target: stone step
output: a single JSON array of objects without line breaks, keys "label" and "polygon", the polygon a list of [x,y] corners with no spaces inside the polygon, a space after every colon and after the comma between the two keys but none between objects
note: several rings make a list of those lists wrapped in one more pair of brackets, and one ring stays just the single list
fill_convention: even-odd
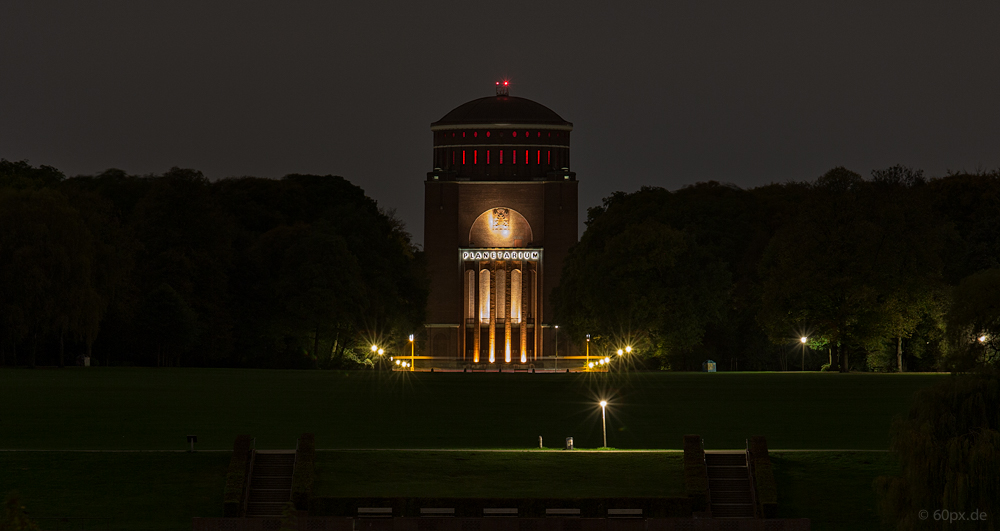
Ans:
[{"label": "stone step", "polygon": [[707,471],[709,479],[727,479],[748,478],[748,471],[746,467],[717,467],[709,466]]},{"label": "stone step", "polygon": [[752,504],[753,500],[750,491],[741,490],[737,491],[711,491],[711,499],[712,503],[729,504],[737,503],[738,504]]},{"label": "stone step", "polygon": [[251,517],[282,517],[287,503],[269,503],[248,503],[246,516]]},{"label": "stone step", "polygon": [[749,479],[713,479],[709,478],[709,488],[711,493],[718,491],[745,491],[749,492],[750,488],[750,484]]},{"label": "stone step", "polygon": [[255,463],[253,467],[252,474],[253,477],[263,476],[278,477],[291,477],[293,471],[293,467],[260,466]]},{"label": "stone step", "polygon": [[286,502],[290,500],[290,489],[262,489],[252,488],[250,492],[248,502],[253,503],[261,502],[276,503]]},{"label": "stone step", "polygon": [[292,485],[292,479],[290,476],[286,477],[257,476],[252,478],[251,488],[256,489],[281,489],[290,490]]},{"label": "stone step", "polygon": [[705,453],[705,459],[706,463],[709,467],[714,466],[739,466],[746,467],[746,457],[744,453],[721,454],[717,453]]},{"label": "stone step", "polygon": [[755,516],[754,512],[754,508],[752,504],[717,504],[713,503],[711,507],[712,518],[752,518]]}]

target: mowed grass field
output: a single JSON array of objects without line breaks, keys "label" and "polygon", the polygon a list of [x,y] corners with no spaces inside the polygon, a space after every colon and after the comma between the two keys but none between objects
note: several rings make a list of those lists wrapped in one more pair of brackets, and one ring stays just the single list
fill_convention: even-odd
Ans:
[{"label": "mowed grass field", "polygon": [[319,449],[432,448],[533,448],[541,435],[547,447],[562,447],[565,437],[573,436],[578,449],[601,447],[600,399],[608,399],[608,446],[623,449],[680,449],[683,434],[702,434],[707,449],[744,448],[748,435],[766,435],[771,449],[888,449],[891,418],[907,411],[914,391],[949,377],[929,374],[721,373],[522,374],[400,373],[216,369],[76,368],[68,369],[0,369],[0,403],[4,404],[0,433],[0,449],[91,450],[184,450],[188,433],[198,435],[198,450],[229,450],[237,433],[254,435],[258,448],[293,448],[299,433],[314,432]]},{"label": "mowed grass field", "polygon": [[[467,451],[349,451],[318,451],[315,495],[324,496],[520,497],[525,496],[684,496],[682,454],[662,452]],[[182,453],[174,452],[25,452],[0,452],[0,493],[18,490],[28,511],[46,529],[83,530],[190,530],[192,516],[222,517],[222,494],[229,457],[227,452]],[[858,531],[879,529],[872,482],[878,475],[895,474],[899,470],[887,452],[773,452],[772,457],[778,489],[780,517],[809,517],[815,531],[852,529]]]},{"label": "mowed grass field", "polygon": [[[71,369],[0,369],[0,451],[0,468],[0,494],[17,489],[33,517],[93,518],[97,520],[43,521],[43,529],[189,529],[192,516],[221,516],[223,487],[233,439],[242,432],[255,436],[257,448],[294,448],[299,433],[314,432],[319,449],[317,495],[533,496],[684,495],[679,452],[599,452],[529,451],[543,435],[546,447],[561,448],[565,437],[573,436],[578,449],[601,446],[600,398],[608,399],[608,445],[623,450],[680,449],[683,433],[702,434],[707,449],[744,448],[747,435],[766,435],[771,449],[887,449],[892,418],[907,411],[916,390],[943,380],[948,375],[800,374],[763,373],[501,374],[332,372],[205,369],[75,368]],[[883,452],[773,452],[781,517],[812,517],[814,529],[878,529],[871,483],[876,476],[896,472],[890,455]],[[187,454],[186,434],[197,434],[199,452]],[[407,449],[469,449],[449,452],[392,450]],[[505,452],[467,450],[511,449]]]}]

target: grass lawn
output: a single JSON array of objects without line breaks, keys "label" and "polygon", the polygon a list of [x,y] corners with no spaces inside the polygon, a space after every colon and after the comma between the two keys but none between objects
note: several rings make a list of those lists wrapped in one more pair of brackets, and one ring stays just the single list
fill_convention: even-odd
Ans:
[{"label": "grass lawn", "polygon": [[812,531],[839,530],[849,529],[858,531],[882,529],[877,513],[873,482],[879,475],[894,475],[900,472],[890,453],[876,452],[834,453],[818,452],[770,453],[778,489],[779,517],[807,517],[812,519]]},{"label": "grass lawn", "polygon": [[[682,454],[632,452],[612,453],[548,451],[540,452],[318,451],[316,496],[426,496],[430,497],[633,496],[684,496]],[[192,516],[220,516],[229,452],[174,453],[0,452],[0,494],[17,489],[32,517],[103,518],[99,520],[39,520],[44,529],[93,530],[190,530]],[[879,530],[872,483],[876,476],[896,473],[898,469],[887,452],[775,452],[771,455],[778,487],[780,517],[809,517],[815,530]]]},{"label": "grass lawn", "polygon": [[462,452],[354,451],[322,451],[317,453],[317,473],[316,496],[369,496],[404,497],[415,496],[454,497],[524,497],[685,496],[681,453],[584,453],[557,451],[543,452]]},{"label": "grass lawn", "polygon": [[186,434],[199,435],[198,449],[229,449],[238,433],[254,435],[258,448],[293,448],[298,434],[313,432],[319,448],[532,448],[541,434],[547,446],[561,446],[564,437],[573,436],[578,448],[601,446],[600,398],[608,398],[608,445],[625,449],[680,448],[683,434],[701,433],[708,449],[743,448],[748,435],[766,435],[771,449],[886,449],[891,418],[906,411],[914,391],[948,377],[922,374],[666,373],[597,374],[526,374],[398,373],[216,369],[71,368],[63,369],[0,369],[0,403],[4,404],[0,449],[186,449]]},{"label": "grass lawn", "polygon": [[[64,452],[0,452],[0,496],[5,497],[8,492],[17,490],[30,517],[46,529],[85,530],[190,530],[192,516],[222,516],[222,495],[225,484],[225,476],[231,454],[227,452],[197,453],[96,453]],[[53,518],[71,518],[63,522]]]}]

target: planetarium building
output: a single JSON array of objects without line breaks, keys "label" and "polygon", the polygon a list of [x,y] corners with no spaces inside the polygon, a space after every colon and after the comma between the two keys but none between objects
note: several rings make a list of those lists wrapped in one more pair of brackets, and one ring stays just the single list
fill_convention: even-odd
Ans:
[{"label": "planetarium building", "polygon": [[[557,355],[550,294],[559,282],[561,268],[570,248],[577,240],[577,181],[569,163],[572,124],[544,105],[511,95],[499,84],[496,96],[475,99],[453,109],[431,125],[433,140],[433,170],[428,172],[425,187],[425,250],[431,282],[427,313],[427,354],[440,366],[545,365]],[[564,355],[568,340],[557,346]]]}]

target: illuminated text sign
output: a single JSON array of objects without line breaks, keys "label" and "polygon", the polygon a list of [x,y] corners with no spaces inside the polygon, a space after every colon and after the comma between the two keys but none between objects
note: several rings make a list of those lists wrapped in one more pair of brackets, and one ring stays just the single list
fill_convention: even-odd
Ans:
[{"label": "illuminated text sign", "polygon": [[460,249],[459,253],[461,260],[466,261],[491,260],[541,261],[542,249]]}]

